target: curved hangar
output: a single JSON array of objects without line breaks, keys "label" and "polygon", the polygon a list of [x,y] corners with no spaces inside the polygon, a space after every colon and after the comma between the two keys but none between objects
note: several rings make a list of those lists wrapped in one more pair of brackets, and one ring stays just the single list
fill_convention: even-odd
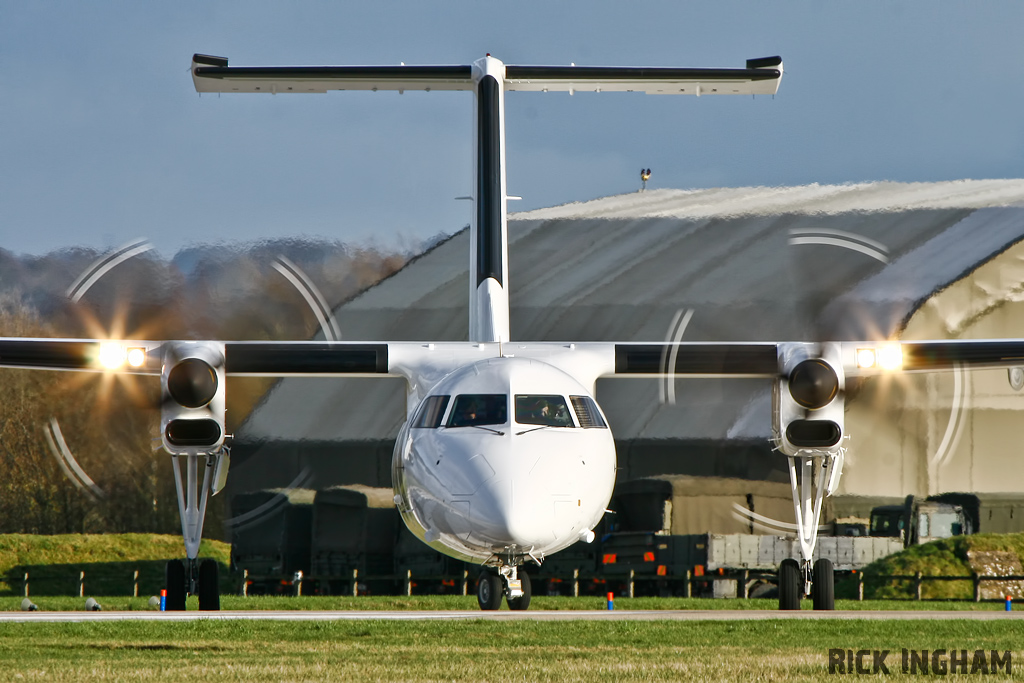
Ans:
[{"label": "curved hangar", "polygon": [[[832,186],[646,191],[511,215],[510,228],[511,335],[518,340],[738,341],[892,338],[914,339],[1024,337],[1024,244],[1024,180],[995,180],[908,184],[883,182]],[[1024,478],[1024,464],[1014,453],[1024,431],[1016,412],[1024,400],[1024,373],[993,371],[905,376],[900,382],[873,379],[848,388],[847,430],[853,440],[839,492],[869,495],[928,494],[946,490],[999,491]],[[390,457],[404,414],[405,391],[401,380],[285,379],[277,383],[237,433],[230,489],[240,493],[298,480],[315,489],[337,484],[391,485]],[[598,382],[598,396],[615,438],[620,481],[659,473],[786,481],[785,460],[770,450],[770,383],[762,380],[658,380],[606,379]],[[464,229],[415,259],[400,272],[335,309],[345,339],[369,340],[460,340],[468,327]]]}]

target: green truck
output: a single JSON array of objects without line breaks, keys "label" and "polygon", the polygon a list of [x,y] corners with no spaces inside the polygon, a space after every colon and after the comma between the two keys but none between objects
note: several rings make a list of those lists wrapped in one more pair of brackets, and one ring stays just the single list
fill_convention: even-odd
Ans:
[{"label": "green truck", "polygon": [[875,507],[871,513],[870,534],[875,537],[899,538],[907,546],[963,534],[982,533],[1014,533],[1024,531],[1024,493],[970,493],[950,492],[920,498],[910,495],[899,505],[883,505]]}]

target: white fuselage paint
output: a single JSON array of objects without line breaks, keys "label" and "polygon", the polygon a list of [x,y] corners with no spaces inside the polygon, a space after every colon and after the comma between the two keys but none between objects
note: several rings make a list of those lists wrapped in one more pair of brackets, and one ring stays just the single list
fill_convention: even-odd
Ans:
[{"label": "white fuselage paint", "polygon": [[[531,556],[537,561],[579,540],[600,521],[612,494],[616,460],[610,428],[582,428],[569,397],[592,397],[592,392],[564,371],[538,359],[493,357],[462,366],[438,382],[425,396],[451,395],[441,425],[449,424],[456,396],[472,394],[501,394],[509,397],[506,422],[478,427],[411,428],[414,410],[400,432],[393,457],[393,478],[398,506],[409,529],[436,550],[459,559],[486,564],[522,561]],[[558,395],[571,407],[572,427],[541,427],[516,422],[515,395]]]}]

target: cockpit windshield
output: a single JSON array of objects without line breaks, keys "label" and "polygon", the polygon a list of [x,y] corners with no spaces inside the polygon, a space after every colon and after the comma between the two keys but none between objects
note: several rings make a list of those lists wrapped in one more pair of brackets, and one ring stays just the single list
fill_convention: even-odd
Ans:
[{"label": "cockpit windshield", "polygon": [[503,394],[463,394],[456,397],[448,422],[446,427],[466,427],[484,425],[498,425],[508,423],[508,405],[507,396]]},{"label": "cockpit windshield", "polygon": [[517,394],[515,398],[516,422],[525,425],[536,425],[556,427],[574,427],[573,423],[564,397],[557,395],[529,395]]},{"label": "cockpit windshield", "polygon": [[446,409],[450,400],[450,396],[446,395],[437,395],[428,397],[424,400],[412,424],[412,428],[424,428],[435,429],[440,426]]}]

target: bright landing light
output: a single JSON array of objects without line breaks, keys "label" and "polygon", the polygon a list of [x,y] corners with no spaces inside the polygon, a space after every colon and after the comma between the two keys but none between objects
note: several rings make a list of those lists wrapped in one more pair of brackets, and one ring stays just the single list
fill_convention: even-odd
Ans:
[{"label": "bright landing light", "polygon": [[146,356],[144,348],[129,348],[127,351],[127,361],[130,366],[136,368],[142,367],[145,362]]},{"label": "bright landing light", "polygon": [[862,369],[867,369],[878,368],[889,371],[901,368],[902,364],[902,350],[900,344],[891,344],[875,348],[862,348],[857,350],[856,358],[857,366]]},{"label": "bright landing light", "polygon": [[870,348],[857,349],[857,366],[860,368],[865,369],[874,367],[876,362],[876,354],[874,349]]},{"label": "bright landing light", "polygon": [[104,368],[112,370],[120,367],[127,361],[127,350],[124,345],[116,343],[104,343],[100,345],[99,362]]},{"label": "bright landing light", "polygon": [[895,370],[901,368],[902,364],[902,350],[900,344],[894,344],[881,347],[878,352],[878,361],[883,370]]}]

